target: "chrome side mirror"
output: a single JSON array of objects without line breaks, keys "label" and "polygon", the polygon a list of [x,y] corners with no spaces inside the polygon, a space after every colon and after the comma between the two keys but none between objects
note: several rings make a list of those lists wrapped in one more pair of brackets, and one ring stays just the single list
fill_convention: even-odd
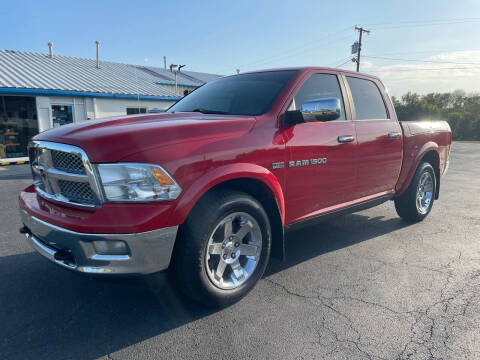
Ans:
[{"label": "chrome side mirror", "polygon": [[307,121],[330,121],[338,119],[341,115],[341,106],[340,99],[333,97],[327,97],[329,98],[324,98],[312,100],[306,102],[302,104],[302,109],[301,111],[306,122]]}]

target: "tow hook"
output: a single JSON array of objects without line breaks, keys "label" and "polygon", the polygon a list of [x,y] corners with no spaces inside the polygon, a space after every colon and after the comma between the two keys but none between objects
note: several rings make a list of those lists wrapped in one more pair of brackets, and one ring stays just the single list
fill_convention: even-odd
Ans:
[{"label": "tow hook", "polygon": [[74,264],[75,262],[72,254],[71,251],[63,250],[58,250],[54,255],[55,260],[65,262],[63,263],[70,264]]},{"label": "tow hook", "polygon": [[24,226],[20,228],[19,231],[22,234],[29,234],[30,232],[30,230],[25,226]]}]

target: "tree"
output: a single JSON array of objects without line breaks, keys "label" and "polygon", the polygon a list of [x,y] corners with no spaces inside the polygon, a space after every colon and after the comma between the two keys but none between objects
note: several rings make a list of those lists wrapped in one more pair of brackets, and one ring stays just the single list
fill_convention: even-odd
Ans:
[{"label": "tree", "polygon": [[453,140],[480,140],[480,95],[476,94],[471,94],[467,95],[463,90],[456,90],[451,93],[431,93],[424,95],[408,92],[399,99],[392,97],[393,103],[400,121],[442,120],[447,121],[452,129]]}]

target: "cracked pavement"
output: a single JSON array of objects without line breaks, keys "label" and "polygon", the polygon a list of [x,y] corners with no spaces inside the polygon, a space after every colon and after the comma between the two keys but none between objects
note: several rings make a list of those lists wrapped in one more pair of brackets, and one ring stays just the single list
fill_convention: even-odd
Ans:
[{"label": "cracked pavement", "polygon": [[449,172],[442,180],[440,197],[425,222],[411,225],[399,219],[391,201],[371,209],[325,222],[288,235],[286,263],[272,261],[264,278],[244,300],[228,308],[218,311],[203,308],[184,299],[170,285],[163,274],[139,278],[105,280],[76,274],[55,266],[32,251],[19,233],[16,196],[30,181],[28,166],[0,167],[0,346],[0,359],[138,359],[143,358],[246,359],[480,359],[480,353],[480,186],[480,143],[454,143]]}]

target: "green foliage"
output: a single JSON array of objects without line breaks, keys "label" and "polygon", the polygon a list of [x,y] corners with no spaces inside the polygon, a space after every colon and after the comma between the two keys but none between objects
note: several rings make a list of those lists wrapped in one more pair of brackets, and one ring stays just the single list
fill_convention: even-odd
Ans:
[{"label": "green foliage", "polygon": [[448,122],[452,130],[454,140],[480,140],[480,95],[476,94],[471,94],[467,95],[464,91],[458,90],[451,93],[433,93],[422,95],[410,92],[404,95],[399,99],[391,97],[400,121],[439,120],[444,120]]}]

